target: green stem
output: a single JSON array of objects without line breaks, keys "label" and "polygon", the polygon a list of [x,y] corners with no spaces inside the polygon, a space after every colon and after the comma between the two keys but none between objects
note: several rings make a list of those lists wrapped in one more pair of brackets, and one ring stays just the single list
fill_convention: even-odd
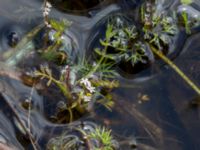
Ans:
[{"label": "green stem", "polygon": [[73,113],[71,109],[71,108],[66,109],[68,110],[69,114],[69,122],[70,124],[73,120]]},{"label": "green stem", "polygon": [[69,101],[71,100],[72,96],[71,96],[69,88],[66,86],[62,84],[64,83],[58,82],[56,79],[54,82],[60,89],[65,96],[66,97],[67,97]]},{"label": "green stem", "polygon": [[174,69],[174,71],[180,75],[183,79],[185,81],[189,84],[187,85],[190,85],[193,90],[197,92],[198,95],[200,95],[200,88],[196,85],[195,84],[195,83],[188,78],[183,71],[182,71],[168,58],[160,51],[159,51],[155,48],[152,46],[150,46],[153,53],[157,55],[158,56],[173,69]]},{"label": "green stem", "polygon": [[66,98],[68,98],[69,101],[71,101],[72,96],[68,87],[61,82],[52,77],[50,77],[46,74],[42,73],[39,73],[40,76],[43,76],[48,79],[55,83],[59,88]]},{"label": "green stem", "polygon": [[186,32],[187,34],[191,34],[190,25],[189,26],[188,16],[186,12],[183,12],[182,15],[185,27]]},{"label": "green stem", "polygon": [[[84,78],[87,78],[96,72],[96,71],[104,60],[108,46],[104,46],[106,47],[103,49],[103,54],[100,59],[96,65]],[[80,82],[80,81],[81,80],[77,81]]]}]

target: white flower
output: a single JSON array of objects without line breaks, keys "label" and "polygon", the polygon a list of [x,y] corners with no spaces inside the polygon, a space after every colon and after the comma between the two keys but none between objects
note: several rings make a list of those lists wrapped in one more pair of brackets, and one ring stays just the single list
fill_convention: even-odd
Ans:
[{"label": "white flower", "polygon": [[92,86],[87,88],[88,89],[90,93],[94,93],[95,91],[95,87]]},{"label": "white flower", "polygon": [[47,0],[46,5],[47,6],[45,7],[50,8],[52,7],[51,2],[50,4]]},{"label": "white flower", "polygon": [[48,16],[50,11],[50,9],[49,8],[45,8],[43,12],[43,16]]},{"label": "white flower", "polygon": [[51,9],[47,7],[45,7],[44,11],[48,13],[52,10]]},{"label": "white flower", "polygon": [[46,21],[44,22],[47,27],[50,28],[51,28],[51,24],[50,24]]},{"label": "white flower", "polygon": [[90,93],[94,93],[95,91],[95,87],[92,86],[90,80],[89,82],[88,78],[82,78],[80,82],[80,83],[84,85]]},{"label": "white flower", "polygon": [[48,16],[51,10],[51,6],[52,7],[50,3],[48,2],[47,1],[43,9],[43,15],[44,17]]},{"label": "white flower", "polygon": [[94,63],[91,65],[95,67],[97,64],[96,62],[92,62]]},{"label": "white flower", "polygon": [[85,102],[90,102],[91,100],[91,96],[83,96],[84,103]]},{"label": "white flower", "polygon": [[90,81],[86,78],[82,78],[80,82],[82,84],[86,85],[90,84]]}]

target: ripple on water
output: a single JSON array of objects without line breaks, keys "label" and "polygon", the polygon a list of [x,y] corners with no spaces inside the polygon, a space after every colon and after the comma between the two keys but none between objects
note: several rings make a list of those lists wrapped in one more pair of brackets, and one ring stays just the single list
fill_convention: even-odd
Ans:
[{"label": "ripple on water", "polygon": [[[186,88],[182,87],[182,81],[177,80],[176,74],[172,79],[173,74],[167,69],[160,70],[155,61],[159,61],[152,53],[142,37],[141,26],[137,11],[139,6],[143,5],[143,0],[114,0],[76,1],[51,1],[54,7],[63,13],[56,14],[58,18],[67,18],[69,13],[74,20],[79,19],[72,27],[70,30],[64,33],[64,43],[73,56],[82,55],[86,52],[88,59],[95,47],[101,47],[98,40],[105,38],[106,23],[111,20],[114,20],[114,24],[119,27],[135,27],[139,37],[137,38],[147,50],[148,65],[139,64],[139,66],[125,63],[118,58],[116,61],[121,62],[117,64],[116,69],[123,80],[121,81],[131,86],[136,80],[144,84],[136,84],[140,87],[120,88],[115,91],[116,97],[116,106],[113,112],[104,111],[102,108],[96,112],[92,112],[92,115],[79,116],[76,118],[84,122],[75,121],[71,124],[65,124],[52,121],[51,117],[56,114],[57,110],[62,108],[65,104],[65,100],[57,88],[53,86],[49,89],[41,87],[37,90],[32,88],[31,85],[25,85],[17,78],[13,78],[13,72],[17,73],[18,69],[25,70],[30,69],[34,66],[44,62],[33,58],[38,56],[36,55],[23,57],[17,68],[13,69],[12,75],[6,78],[4,74],[0,76],[1,107],[0,122],[0,142],[21,149],[28,149],[31,145],[23,128],[16,116],[17,114],[27,130],[30,130],[29,125],[29,120],[31,125],[31,133],[36,140],[38,145],[43,149],[47,148],[52,145],[61,146],[57,143],[64,137],[66,141],[70,141],[70,138],[74,139],[83,140],[76,128],[81,126],[85,132],[92,132],[98,123],[112,127],[116,127],[114,132],[120,133],[120,137],[126,136],[130,136],[131,140],[125,141],[127,145],[132,142],[134,147],[150,148],[161,144],[164,149],[171,145],[178,145],[175,149],[199,147],[198,138],[199,140],[198,129],[199,122],[196,118],[196,114],[184,111],[185,116],[181,115],[180,107],[184,104],[179,100],[188,101],[184,98],[184,94],[189,98],[194,96],[192,92],[188,93]],[[179,1],[167,0],[159,0],[156,6],[157,14],[163,11],[170,16],[174,13],[168,12],[174,10],[179,13],[186,10],[192,25],[192,35],[187,36],[183,31],[184,26],[182,26],[177,35],[170,39],[171,43],[166,51],[166,55],[176,62],[189,73],[191,72],[191,77],[198,81],[199,77],[198,71],[199,49],[199,35],[194,37],[193,34],[197,34],[200,30],[199,25],[194,21],[199,19],[200,5],[199,0],[194,0],[190,6],[180,5]],[[40,9],[41,5],[41,0],[33,1],[19,0],[19,3],[13,3],[11,0],[0,1],[0,15],[7,16],[0,23],[0,54],[15,47],[25,34],[33,28],[34,24],[19,23],[17,19],[25,15],[25,20],[29,18],[29,15],[33,17],[42,14]],[[138,104],[137,100],[143,96],[147,96],[150,100],[143,105]],[[20,4],[23,6],[30,6],[15,14],[10,14],[11,10],[19,10]],[[42,47],[40,42],[43,40],[42,35],[35,41],[38,49]],[[56,73],[61,70],[58,66],[52,66]],[[179,81],[180,89],[174,88]],[[86,122],[87,118],[92,118],[92,122]],[[36,20],[37,24],[41,23],[41,18]],[[160,32],[160,26],[153,30]],[[135,142],[131,136],[138,136]],[[50,45],[53,41],[52,34],[49,35],[51,40]],[[190,118],[196,119],[194,125]],[[57,115],[63,115],[61,110]],[[116,53],[111,49],[109,53]],[[162,70],[163,74],[156,74]],[[119,36],[124,36],[121,31]],[[198,108],[198,103],[194,105]],[[158,132],[165,130],[166,134],[163,132]],[[3,71],[2,66],[0,72]],[[141,138],[144,134],[145,138]],[[171,141],[170,137],[174,137]],[[74,49],[77,52],[73,53]],[[186,132],[191,130],[191,133]],[[116,5],[109,5],[112,3]],[[9,20],[6,18],[13,18]],[[30,98],[32,92],[31,102]]]}]

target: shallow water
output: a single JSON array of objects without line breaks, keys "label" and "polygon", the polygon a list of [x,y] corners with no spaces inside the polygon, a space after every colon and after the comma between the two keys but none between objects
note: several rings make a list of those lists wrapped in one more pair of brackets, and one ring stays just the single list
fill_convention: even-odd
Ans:
[{"label": "shallow water", "polygon": [[[166,150],[170,149],[177,150],[200,150],[200,136],[198,132],[200,124],[199,101],[199,97],[171,68],[160,61],[152,64],[150,68],[145,69],[137,74],[128,74],[121,73],[120,79],[120,87],[112,91],[115,103],[113,110],[111,112],[101,106],[94,109],[89,113],[69,124],[63,123],[55,123],[50,116],[56,114],[58,103],[65,100],[54,86],[49,89],[43,90],[38,90],[23,83],[21,79],[21,72],[29,71],[44,61],[34,57],[36,56],[32,52],[35,43],[31,41],[23,47],[26,50],[18,57],[13,54],[11,64],[8,58],[3,57],[5,52],[10,51],[12,52],[12,48],[7,41],[7,33],[14,31],[18,36],[19,40],[32,29],[43,22],[41,6],[42,6],[42,0],[20,0],[16,3],[11,0],[0,0],[0,53],[2,56],[0,58],[0,97],[1,101],[0,106],[0,142],[15,149],[33,149],[30,138],[34,140],[38,149],[46,149],[49,141],[53,138],[59,136],[68,131],[71,133],[76,132],[70,129],[84,124],[85,127],[92,129],[94,124],[104,125],[112,129],[113,135],[121,142],[121,149],[127,150],[132,149],[144,150],[151,149]],[[133,15],[136,11],[143,1],[139,0],[105,0],[102,3],[91,8],[84,9],[85,6],[77,8],[58,11],[56,4],[49,16],[56,19],[66,18],[74,22],[66,35],[70,35],[72,40],[75,44],[75,54],[81,58],[91,53],[90,46],[98,35],[102,36],[102,31],[97,30],[103,23],[109,15],[117,13]],[[200,35],[200,26],[197,26],[192,29],[192,35],[187,35],[180,30],[174,44],[171,49],[175,49],[175,53],[169,54],[174,63],[194,81],[198,86],[200,79],[199,51],[200,45],[199,41]],[[162,0],[158,5],[157,11],[164,10],[181,10],[184,6],[180,6],[179,0],[173,1]],[[200,15],[200,6],[199,1],[194,1],[188,9],[192,16],[195,14]],[[58,70],[56,66],[52,65],[56,72]]]}]

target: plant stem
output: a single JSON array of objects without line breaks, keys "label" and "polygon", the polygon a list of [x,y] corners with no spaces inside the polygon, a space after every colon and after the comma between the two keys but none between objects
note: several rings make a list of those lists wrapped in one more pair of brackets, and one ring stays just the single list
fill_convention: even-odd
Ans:
[{"label": "plant stem", "polygon": [[193,90],[197,92],[198,95],[200,95],[200,88],[196,85],[195,84],[195,83],[188,78],[183,71],[182,71],[168,58],[160,51],[155,48],[154,47],[150,45],[150,47],[153,53],[157,55],[158,56],[173,69],[174,69],[174,71],[180,75],[183,79],[184,81],[188,83],[188,85],[190,85]]},{"label": "plant stem", "polygon": [[47,74],[41,73],[38,75],[43,76],[48,79],[55,83],[59,88],[64,95],[65,97],[69,99],[69,102],[71,100],[72,96],[70,92],[70,90],[66,85],[52,77],[49,77]]},{"label": "plant stem", "polygon": [[[96,72],[96,71],[99,67],[103,61],[105,57],[108,46],[104,46],[106,47],[103,49],[103,54],[100,59],[96,65],[84,78],[86,78],[92,75],[92,74]],[[78,82],[79,82],[79,81],[78,80]]]},{"label": "plant stem", "polygon": [[71,109],[71,108],[66,109],[68,110],[69,114],[69,122],[70,124],[73,120],[73,113]]}]

